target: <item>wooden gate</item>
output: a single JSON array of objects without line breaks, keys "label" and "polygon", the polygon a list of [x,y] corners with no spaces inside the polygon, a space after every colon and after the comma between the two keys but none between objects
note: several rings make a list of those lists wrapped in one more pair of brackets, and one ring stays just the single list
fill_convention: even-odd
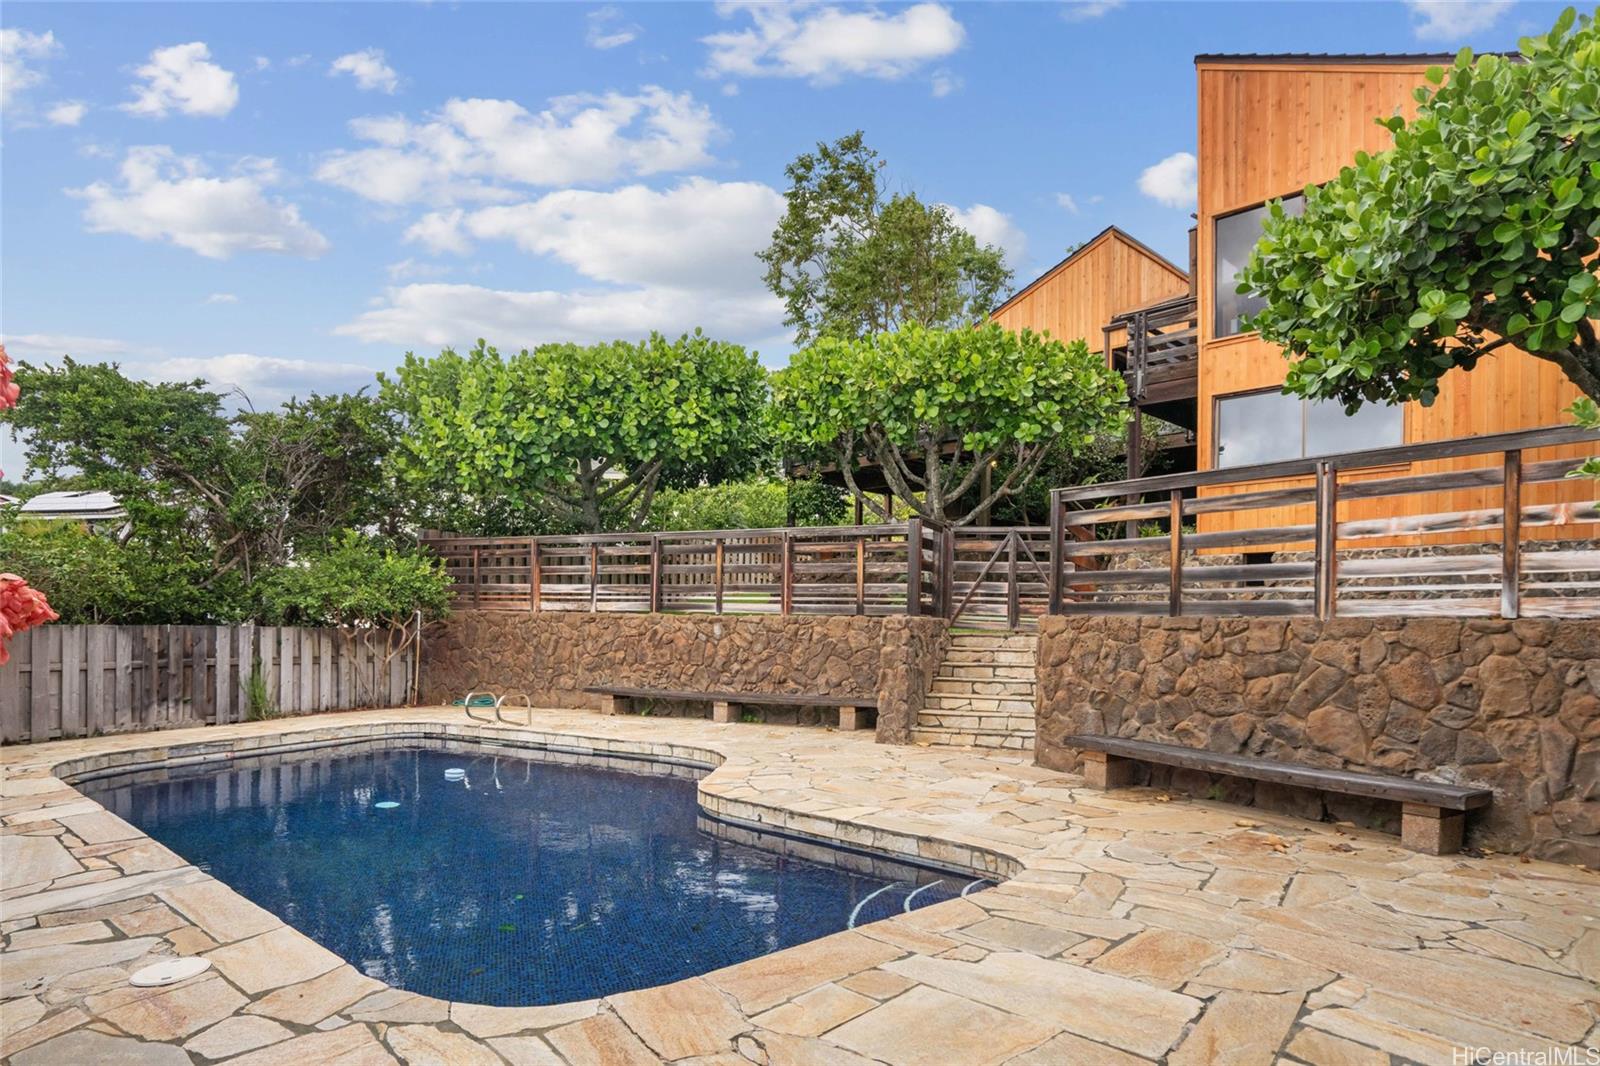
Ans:
[{"label": "wooden gate", "polygon": [[952,626],[1013,629],[1035,625],[1038,617],[1046,612],[1050,599],[1050,530],[1044,527],[987,528],[960,528],[944,533],[941,565],[946,615]]}]

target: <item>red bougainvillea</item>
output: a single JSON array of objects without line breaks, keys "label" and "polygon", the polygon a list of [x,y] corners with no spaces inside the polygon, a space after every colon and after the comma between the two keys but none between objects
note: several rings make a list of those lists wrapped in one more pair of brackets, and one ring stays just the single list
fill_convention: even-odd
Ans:
[{"label": "red bougainvillea", "polygon": [[[0,666],[9,660],[8,643],[13,636],[31,627],[57,619],[59,615],[49,606],[43,593],[33,588],[20,576],[9,573],[0,573]],[[0,411],[14,407],[20,394],[18,386],[14,383],[8,356],[0,344]]]}]

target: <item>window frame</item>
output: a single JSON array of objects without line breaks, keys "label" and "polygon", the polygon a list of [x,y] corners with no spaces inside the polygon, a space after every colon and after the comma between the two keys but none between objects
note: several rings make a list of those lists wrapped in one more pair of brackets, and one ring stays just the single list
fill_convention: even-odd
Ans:
[{"label": "window frame", "polygon": [[[1268,394],[1275,394],[1289,400],[1298,400],[1300,407],[1300,451],[1298,455],[1283,456],[1263,462],[1293,461],[1297,459],[1317,459],[1348,453],[1344,452],[1321,452],[1314,454],[1308,452],[1308,441],[1310,406],[1314,401],[1284,392],[1280,385],[1215,394],[1212,398],[1210,455],[1211,469],[1241,469],[1253,464],[1224,465],[1221,459],[1222,443],[1222,429],[1221,406],[1224,401]],[[1408,425],[1409,404],[1383,405],[1394,408],[1400,416],[1399,444],[1404,444]]]},{"label": "window frame", "polygon": [[1285,202],[1296,199],[1304,201],[1306,186],[1303,185],[1292,191],[1268,197],[1212,215],[1210,241],[1210,269],[1211,277],[1210,296],[1211,310],[1209,326],[1212,341],[1228,340],[1255,335],[1260,331],[1250,329],[1227,333],[1219,332],[1218,327],[1220,273],[1218,259],[1221,243],[1218,238],[1218,227],[1224,221],[1249,212],[1261,209],[1275,201]]}]

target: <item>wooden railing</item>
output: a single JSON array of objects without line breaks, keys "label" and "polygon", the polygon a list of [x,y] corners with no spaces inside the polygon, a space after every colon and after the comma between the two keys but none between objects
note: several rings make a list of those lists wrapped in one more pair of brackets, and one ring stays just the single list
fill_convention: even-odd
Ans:
[{"label": "wooden railing", "polygon": [[[1562,447],[1578,456],[1600,453],[1600,433],[1570,426],[1404,446],[1307,459],[1053,490],[1051,612],[1064,614],[1275,615],[1315,616],[1396,614],[1600,617],[1600,553],[1593,535],[1600,518],[1600,489],[1540,490],[1545,500],[1528,502],[1530,488],[1564,481],[1582,458],[1524,459],[1532,449]],[[1488,495],[1491,506],[1431,512],[1441,498],[1448,507],[1472,492]],[[1384,501],[1390,517],[1350,517],[1358,501]],[[1535,543],[1524,534],[1535,527],[1567,527],[1571,535]],[[1446,461],[1448,469],[1397,475],[1395,466]],[[1117,536],[1123,523],[1143,523],[1146,536]],[[1095,571],[1080,565],[1093,559],[1104,564]],[[1558,542],[1580,541],[1576,550]]]},{"label": "wooden railing", "polygon": [[[1197,303],[1193,297],[1185,295],[1114,316],[1104,330],[1111,366],[1124,372],[1130,398],[1137,402],[1145,398],[1152,374],[1169,372],[1182,368],[1182,372],[1192,376],[1197,365],[1198,335]],[[1124,334],[1120,344],[1113,339],[1118,330]]]},{"label": "wooden railing", "polygon": [[936,613],[940,603],[938,579],[939,542],[918,520],[901,524],[722,531],[522,537],[429,536],[422,543],[442,557],[454,584],[454,604],[459,608],[510,611],[668,612],[885,615]]}]

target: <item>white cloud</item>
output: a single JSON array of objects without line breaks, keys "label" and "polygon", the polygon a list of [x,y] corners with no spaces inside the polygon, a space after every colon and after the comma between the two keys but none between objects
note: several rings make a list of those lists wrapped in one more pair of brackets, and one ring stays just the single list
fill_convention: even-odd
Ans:
[{"label": "white cloud", "polygon": [[1138,188],[1145,195],[1168,207],[1181,208],[1194,206],[1197,193],[1197,158],[1189,152],[1177,152],[1146,168],[1138,178]]},{"label": "white cloud", "polygon": [[136,69],[135,73],[145,84],[131,86],[135,99],[121,106],[124,111],[147,117],[165,117],[171,109],[190,115],[221,117],[229,113],[238,101],[238,87],[233,73],[211,62],[207,45],[201,41],[152,50],[148,63]]},{"label": "white cloud", "polygon": [[38,33],[12,28],[2,28],[0,32],[0,107],[10,107],[15,105],[23,91],[45,81],[44,73],[29,63],[50,58],[61,52],[60,46],[50,31]]},{"label": "white cloud", "polygon": [[891,14],[872,7],[846,8],[831,6],[725,3],[718,7],[724,17],[745,13],[753,23],[749,28],[710,35],[701,40],[709,47],[708,72],[717,75],[751,77],[768,76],[806,78],[816,84],[830,84],[850,75],[895,80],[962,47],[966,30],[943,5],[924,1]]},{"label": "white cloud", "polygon": [[230,353],[211,357],[176,357],[147,362],[131,369],[141,377],[163,381],[204,379],[212,390],[226,392],[237,389],[245,394],[257,409],[276,406],[292,396],[303,397],[313,390],[324,393],[347,390],[373,383],[375,371],[363,365],[320,360],[290,359],[244,353]]},{"label": "white cloud", "polygon": [[45,113],[45,118],[50,124],[60,126],[77,126],[86,114],[88,109],[87,105],[80,101],[60,101],[48,108]]},{"label": "white cloud", "polygon": [[1126,0],[1071,0],[1063,5],[1061,14],[1065,20],[1074,22],[1091,20],[1101,17],[1123,5]]},{"label": "white cloud", "polygon": [[470,346],[477,337],[486,337],[504,349],[565,340],[584,342],[644,336],[654,329],[673,335],[701,326],[714,335],[748,341],[772,335],[782,316],[782,302],[764,291],[735,294],[714,294],[665,286],[621,291],[510,291],[463,284],[414,284],[388,290],[380,305],[335,328],[335,334],[402,347]]},{"label": "white cloud", "polygon": [[152,349],[118,339],[63,334],[34,333],[30,334],[7,334],[0,338],[12,357],[39,360],[54,359],[68,354],[79,359],[103,359],[150,354]]},{"label": "white cloud", "polygon": [[472,246],[471,240],[461,227],[466,213],[459,208],[451,210],[434,212],[425,215],[406,230],[403,238],[409,243],[420,243],[436,254],[448,252],[463,255],[468,253]]},{"label": "white cloud", "polygon": [[235,304],[239,302],[238,296],[232,293],[219,292],[208,295],[204,302],[209,305],[226,304]]},{"label": "white cloud", "polygon": [[1488,29],[1512,6],[1513,0],[1407,0],[1407,7],[1412,11],[1414,32],[1418,39],[1458,43],[1467,36]]},{"label": "white cloud", "polygon": [[449,273],[449,268],[443,265],[423,262],[411,257],[389,264],[385,269],[390,281],[403,281],[424,278],[437,278]]},{"label": "white cloud", "polygon": [[273,64],[269,57],[259,55],[254,57],[253,61],[255,70],[259,72],[269,70]]},{"label": "white cloud", "polygon": [[69,194],[87,201],[83,217],[90,232],[127,234],[148,241],[166,241],[210,258],[227,258],[242,251],[265,251],[315,259],[328,249],[328,241],[301,218],[297,206],[268,196],[265,190],[279,179],[274,161],[267,159],[242,159],[231,177],[210,177],[199,158],[180,156],[165,146],[130,147],[120,168],[120,185],[98,182],[81,189],[68,189]]},{"label": "white cloud", "polygon": [[637,39],[642,30],[637,24],[624,21],[622,13],[614,6],[608,5],[587,13],[586,43],[591,47],[602,50],[607,50],[627,44]]},{"label": "white cloud", "polygon": [[529,254],[553,256],[589,279],[621,285],[655,285],[737,292],[759,288],[759,265],[755,256],[767,243],[784,209],[784,196],[765,184],[750,182],[720,183],[696,176],[662,192],[637,185],[606,192],[565,189],[526,203],[485,207],[473,212],[440,212],[425,217],[406,236],[437,251],[464,251],[468,236],[480,240],[510,240]]},{"label": "white cloud", "polygon": [[393,95],[399,88],[399,77],[396,71],[386,63],[384,51],[374,48],[342,55],[333,61],[329,69],[329,75],[348,74],[353,76],[359,88],[365,91],[378,91]]},{"label": "white cloud", "polygon": [[[337,333],[372,342],[429,347],[470,343],[478,336],[493,337],[508,348],[564,339],[587,341],[642,335],[652,329],[676,333],[700,325],[716,334],[751,343],[781,330],[782,304],[762,287],[755,254],[767,241],[785,206],[780,192],[759,182],[721,183],[696,176],[659,192],[638,184],[610,191],[560,190],[524,203],[433,212],[408,231],[408,239],[438,250],[465,251],[472,241],[510,241],[525,252],[558,260],[586,280],[574,290],[515,291],[464,284],[412,284],[389,289],[377,305],[336,329]],[[409,259],[390,270],[395,280],[423,275]]]},{"label": "white cloud", "polygon": [[511,100],[453,99],[417,123],[401,115],[360,118],[349,123],[353,134],[374,146],[328,154],[315,172],[318,178],[377,202],[394,205],[422,201],[445,203],[460,199],[505,200],[513,194],[496,186],[501,182],[533,186],[561,186],[686,169],[709,162],[708,146],[721,130],[706,107],[687,94],[648,85],[636,94],[577,95],[555,98],[537,115]]},{"label": "white cloud", "polygon": [[964,84],[963,79],[947,70],[938,70],[931,77],[931,93],[936,98],[942,98],[962,88]]},{"label": "white cloud", "polygon": [[1056,194],[1056,203],[1063,209],[1072,214],[1078,214],[1080,210],[1079,204],[1071,194],[1064,192]]},{"label": "white cloud", "polygon": [[942,205],[948,210],[956,223],[976,238],[981,245],[992,245],[1001,247],[1009,264],[1022,263],[1027,247],[1027,237],[1008,215],[982,203],[963,209],[947,204]]}]

